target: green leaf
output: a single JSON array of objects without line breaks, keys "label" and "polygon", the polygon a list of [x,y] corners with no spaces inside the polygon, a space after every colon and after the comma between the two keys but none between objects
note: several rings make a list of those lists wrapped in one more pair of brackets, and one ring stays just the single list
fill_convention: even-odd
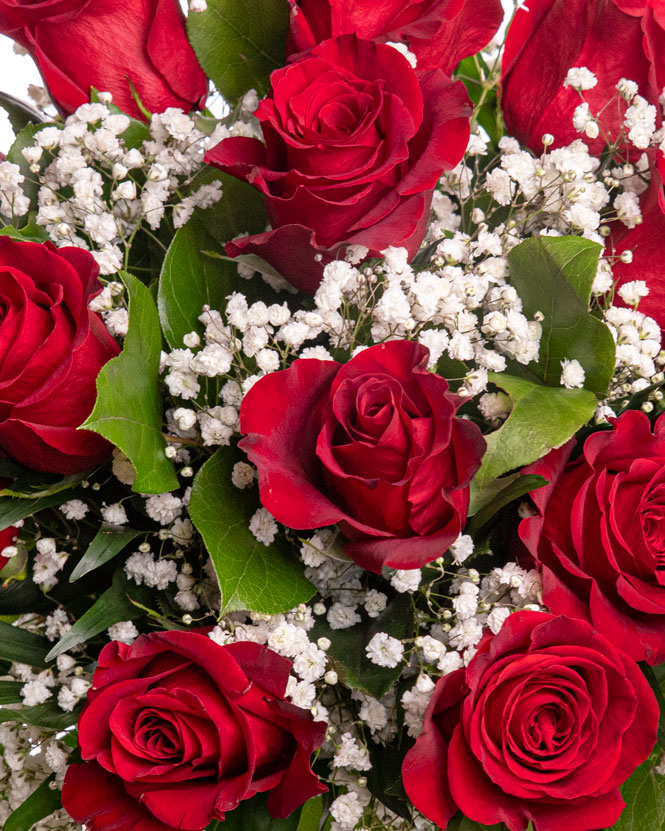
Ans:
[{"label": "green leaf", "polygon": [[324,807],[322,794],[310,799],[302,806],[297,827],[297,831],[318,831],[323,814]]},{"label": "green leaf", "polygon": [[59,493],[73,487],[85,478],[91,472],[88,471],[67,476],[30,471],[26,471],[11,482],[9,486],[0,491],[0,496],[11,496],[20,498],[37,499]]},{"label": "green leaf", "polygon": [[186,225],[177,231],[169,247],[163,264],[159,282],[158,307],[163,333],[171,348],[182,348],[184,335],[195,330],[202,336],[205,327],[198,319],[205,303],[217,310],[224,309],[226,302],[225,298],[237,287],[238,278],[236,265],[227,261],[202,255],[201,252],[215,247],[215,242],[208,233],[200,216],[195,214]]},{"label": "green leaf", "polygon": [[20,692],[23,686],[23,682],[17,681],[0,681],[0,705],[3,705],[17,703],[21,703],[23,699],[20,694]]},{"label": "green leaf", "polygon": [[657,734],[658,740],[661,750],[665,752],[665,698],[663,694],[662,681],[657,673],[659,669],[662,674],[663,665],[655,669],[645,662],[640,662],[639,665],[648,682],[652,689],[657,701],[660,713]]},{"label": "green leaf", "polygon": [[5,92],[0,92],[0,106],[7,114],[13,129],[16,135],[28,124],[43,124],[46,120],[43,115],[31,105]]},{"label": "green leaf", "polygon": [[[218,242],[223,244],[240,235],[258,233],[264,231],[268,223],[263,195],[254,187],[211,166],[205,165],[194,178],[191,184],[190,192],[214,181],[221,181],[223,198],[212,206],[204,210],[199,209],[195,212],[210,235]],[[237,277],[237,270],[232,273]]]},{"label": "green leaf", "polygon": [[585,371],[585,388],[602,397],[606,392],[615,367],[615,344],[608,327],[588,312],[592,284],[595,279],[601,247],[596,243],[577,237],[534,237],[513,248],[509,254],[510,280],[522,300],[524,313],[528,318],[540,311],[544,316],[539,359],[528,368],[549,385],[560,387],[561,363],[562,359],[577,359]]},{"label": "green leaf", "polygon": [[77,564],[70,577],[70,582],[74,582],[93,570],[103,565],[114,557],[130,542],[142,533],[134,529],[111,525],[103,524],[90,544],[82,558]]},{"label": "green leaf", "polygon": [[661,831],[665,822],[665,777],[653,770],[660,762],[661,752],[654,752],[633,774],[620,788],[626,806],[617,823],[612,827],[613,831]]},{"label": "green leaf", "polygon": [[45,659],[51,661],[74,646],[84,643],[116,623],[123,621],[135,620],[143,617],[145,611],[130,601],[134,599],[143,604],[150,600],[150,591],[127,580],[122,569],[118,569],[114,575],[112,584],[74,624],[52,648]]},{"label": "green leaf", "polygon": [[[33,173],[30,169],[30,165],[23,156],[22,152],[23,148],[34,146],[34,135],[44,128],[45,124],[27,124],[18,134],[7,154],[7,161],[18,165],[25,181],[20,185],[26,196],[30,199],[31,205],[36,206],[39,187],[38,174]],[[39,163],[42,171],[52,159],[51,154],[45,150]],[[23,227],[29,223],[29,215],[15,218],[17,225]],[[64,124],[49,124],[49,126],[64,127]]]},{"label": "green leaf", "polygon": [[10,527],[20,520],[31,516],[38,511],[51,507],[59,506],[75,496],[70,491],[60,491],[43,497],[35,498],[0,496],[0,530]]},{"label": "green leaf", "polygon": [[593,416],[597,400],[590,390],[546,387],[505,373],[489,373],[489,380],[508,394],[512,402],[512,410],[508,418],[500,428],[486,437],[487,449],[480,469],[476,476],[476,487],[483,490],[497,477],[535,461],[553,449],[562,445]]},{"label": "green leaf", "polygon": [[[447,826],[447,831],[505,831],[506,827],[503,823],[490,826],[484,826],[464,816],[460,811],[451,818]],[[527,831],[531,830],[531,824],[530,822]]]},{"label": "green leaf", "polygon": [[79,704],[72,712],[65,712],[58,706],[55,691],[53,697],[44,703],[30,707],[22,707],[18,709],[2,709],[2,721],[6,722],[11,721],[21,724],[27,724],[37,727],[58,731],[65,730],[73,725],[77,724],[83,705]]},{"label": "green leaf", "polygon": [[315,593],[314,587],[304,578],[302,565],[291,546],[279,535],[273,544],[266,546],[256,540],[248,528],[249,522],[257,507],[245,493],[234,487],[231,481],[232,469],[239,456],[229,447],[217,451],[202,467],[194,480],[189,509],[192,522],[200,532],[210,555],[219,581],[222,598],[222,613],[243,610],[272,614],[284,612],[310,599]]},{"label": "green leaf", "polygon": [[56,779],[53,773],[34,790],[26,800],[9,816],[5,822],[3,831],[29,831],[37,823],[61,807],[61,792],[59,788],[51,789],[50,785]]},{"label": "green leaf", "polygon": [[327,653],[340,667],[340,676],[351,688],[363,690],[377,699],[382,697],[400,675],[402,667],[400,663],[396,668],[379,667],[367,658],[365,648],[374,635],[379,632],[385,632],[398,639],[411,638],[415,635],[415,624],[412,600],[408,595],[398,595],[377,618],[366,621],[349,629],[332,631],[325,623],[318,622],[313,631],[316,639],[323,636],[327,637],[332,641]]},{"label": "green leaf", "polygon": [[179,487],[173,464],[164,454],[165,442],[162,432],[162,403],[158,387],[160,354],[162,341],[157,310],[149,290],[138,280],[128,273],[119,272],[129,294],[129,328],[122,353],[105,364],[97,377],[97,399],[94,410],[82,427],[97,432],[119,447],[135,466],[137,476],[132,489],[142,493],[160,493],[174,490]]},{"label": "green leaf", "polygon": [[504,507],[525,494],[549,484],[544,477],[539,475],[521,475],[517,473],[505,478],[492,480],[487,487],[480,491],[474,478],[471,484],[471,500],[468,515],[474,517],[464,532],[473,536],[493,516]]},{"label": "green leaf", "polygon": [[242,3],[232,0],[209,0],[206,12],[189,13],[187,21],[188,35],[201,66],[224,98],[228,101],[235,100],[253,87],[261,96],[266,95],[270,87],[269,77],[271,72],[285,65],[285,44],[288,10],[286,0],[246,0]]},{"label": "green leaf", "polygon": [[259,794],[250,799],[242,801],[236,808],[226,813],[225,821],[217,826],[218,831],[254,831],[297,831],[299,822],[300,809],[298,809],[285,819],[275,819],[271,817],[266,806],[267,794]]},{"label": "green leaf", "polygon": [[39,226],[30,222],[20,229],[10,225],[0,229],[0,235],[5,235],[20,241],[26,241],[44,242],[49,240],[48,234],[43,226]]},{"label": "green leaf", "polygon": [[46,668],[46,656],[51,644],[47,639],[20,628],[4,622],[0,622],[0,660],[22,663],[38,668]]},{"label": "green leaf", "polygon": [[[106,105],[111,113],[125,115],[129,119],[130,125],[120,136],[128,149],[140,148],[143,142],[150,139],[150,132],[148,124],[129,116],[120,109],[117,105],[111,103]],[[99,102],[99,91],[91,86],[91,101],[95,103]]]}]

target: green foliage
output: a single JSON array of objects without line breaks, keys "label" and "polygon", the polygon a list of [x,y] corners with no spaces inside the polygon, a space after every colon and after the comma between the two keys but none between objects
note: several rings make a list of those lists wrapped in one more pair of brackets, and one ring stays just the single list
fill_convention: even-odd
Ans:
[{"label": "green foliage", "polygon": [[[33,206],[36,205],[39,187],[38,176],[30,170],[30,165],[21,153],[23,149],[34,145],[34,135],[44,128],[45,124],[34,124],[30,123],[21,129],[7,154],[7,161],[18,165],[25,181],[20,185]],[[45,151],[39,164],[42,171],[51,159],[50,154]],[[22,227],[29,224],[29,214],[16,219],[17,226]],[[63,124],[50,124],[49,126],[63,127]]]},{"label": "green foliage", "polygon": [[310,599],[314,593],[314,587],[304,578],[302,565],[291,546],[279,535],[273,544],[266,546],[256,540],[249,530],[248,523],[258,506],[243,492],[234,487],[231,480],[232,468],[240,456],[230,448],[221,448],[205,463],[194,479],[189,509],[192,521],[201,534],[211,558],[219,581],[222,598],[222,613],[246,609],[267,614],[282,613]]},{"label": "green foliage", "polygon": [[[302,809],[298,809],[285,819],[275,819],[271,817],[266,806],[267,794],[258,794],[251,799],[242,801],[235,809],[226,813],[226,817],[223,823],[215,821],[208,826],[208,831],[299,831],[299,819]],[[301,831],[309,831],[308,828]]]},{"label": "green foliage", "polygon": [[0,235],[7,236],[20,241],[24,241],[43,242],[48,241],[49,237],[44,227],[36,225],[32,221],[32,214],[28,214],[28,223],[20,229],[10,225],[0,229]]},{"label": "green foliage", "polygon": [[166,443],[162,433],[162,402],[158,388],[159,363],[162,340],[157,310],[149,290],[132,275],[120,272],[129,296],[129,328],[122,353],[105,364],[97,378],[97,400],[93,411],[83,426],[100,434],[120,448],[133,464],[136,470],[135,491],[143,493],[159,493],[175,490],[179,485],[172,461],[166,457],[164,451]]},{"label": "green foliage", "polygon": [[52,648],[46,657],[47,661],[52,661],[59,655],[77,645],[84,643],[118,622],[136,620],[144,615],[144,606],[135,604],[144,604],[150,600],[150,590],[129,581],[121,568],[115,572],[112,584],[74,624]]},{"label": "green foliage", "polygon": [[617,823],[612,827],[613,831],[661,831],[665,823],[665,776],[656,772],[654,768],[660,763],[661,751],[659,750],[653,753],[633,774],[620,788],[626,806]]},{"label": "green foliage", "polygon": [[23,701],[20,692],[23,686],[23,682],[19,681],[0,681],[0,705],[19,703]]},{"label": "green foliage", "polygon": [[207,256],[201,253],[215,248],[216,244],[206,229],[200,214],[195,214],[188,223],[177,231],[165,257],[159,281],[158,304],[159,315],[164,335],[171,348],[183,348],[183,336],[195,330],[202,336],[205,328],[198,318],[205,303],[217,310],[225,308],[225,297],[233,291],[237,283],[237,265],[225,260]]},{"label": "green foliage", "polygon": [[[507,831],[506,826],[502,823],[490,826],[484,826],[472,820],[458,812],[451,819],[447,826],[447,831]],[[528,827],[527,831],[531,831],[531,822]]]},{"label": "green foliage", "polygon": [[319,828],[323,814],[324,805],[323,804],[323,797],[320,795],[307,800],[301,808],[297,827],[297,831],[319,831]]},{"label": "green foliage", "polygon": [[484,128],[493,144],[496,145],[503,134],[503,122],[497,96],[497,78],[492,80],[492,72],[483,59],[482,54],[478,54],[462,60],[455,71],[455,77],[463,82],[474,106],[474,122],[478,124]]},{"label": "green foliage", "polygon": [[608,327],[588,311],[592,284],[595,279],[601,247],[596,243],[577,237],[534,237],[513,248],[508,257],[510,268],[510,281],[517,291],[523,303],[524,314],[529,317],[540,311],[544,316],[539,361],[529,365],[529,369],[539,378],[549,385],[560,387],[562,359],[577,359],[586,372],[585,388],[602,397],[606,392],[615,366],[615,344]]},{"label": "green foliage", "polygon": [[65,491],[75,486],[85,478],[89,471],[65,476],[26,470],[21,473],[6,487],[0,490],[0,496],[9,496],[27,499],[39,499]]},{"label": "green foliage", "polygon": [[39,124],[43,126],[44,118],[42,114],[31,105],[5,92],[0,92],[0,107],[6,112],[15,134],[17,134],[28,124]]},{"label": "green foliage", "polygon": [[141,533],[139,531],[129,528],[103,524],[92,541],[81,559],[77,564],[70,577],[70,582],[74,582],[93,570],[103,565],[117,555],[127,545]]},{"label": "green foliage", "polygon": [[288,8],[285,0],[246,0],[242,3],[232,0],[209,0],[206,11],[189,14],[187,22],[188,35],[201,66],[224,98],[228,101],[236,100],[251,88],[256,89],[261,97],[267,93],[270,87],[269,78],[271,72],[285,64],[285,42],[288,17]]},{"label": "green foliage", "polygon": [[367,657],[365,648],[374,635],[380,632],[384,632],[398,639],[411,638],[415,635],[414,609],[409,595],[398,595],[377,618],[371,619],[348,629],[332,631],[324,622],[318,622],[313,630],[313,640],[326,636],[332,641],[327,653],[337,665],[340,678],[351,688],[359,689],[378,699],[382,697],[399,677],[402,669],[401,664],[394,668],[380,667],[370,661]]},{"label": "green foliage", "polygon": [[46,655],[50,646],[49,641],[45,638],[4,622],[0,622],[0,660],[22,663],[41,669],[46,667]]},{"label": "green foliage", "polygon": [[54,773],[38,786],[33,793],[5,820],[4,831],[29,831],[37,823],[61,807],[61,791],[57,788],[51,789],[50,785],[55,779]]},{"label": "green foliage", "polygon": [[[263,196],[258,190],[247,183],[222,172],[211,166],[206,165],[197,173],[192,182],[191,189],[196,190],[204,184],[208,184],[214,181],[221,181],[223,198],[210,207],[204,210],[197,209],[194,216],[198,218],[208,232],[218,243],[223,244],[240,235],[258,233],[264,231],[268,223]],[[233,273],[237,277],[235,265]]]},{"label": "green foliage", "polygon": [[474,517],[467,528],[466,533],[474,536],[477,531],[502,508],[522,496],[547,484],[547,480],[543,477],[538,475],[521,475],[517,473],[507,477],[492,480],[483,490],[479,490],[475,479],[471,482],[470,504],[468,515]]},{"label": "green foliage", "polygon": [[58,506],[69,500],[78,497],[77,491],[62,490],[45,496],[28,498],[22,497],[0,496],[0,530],[10,527],[20,520],[31,516],[36,512],[46,508]]},{"label": "green foliage", "polygon": [[584,389],[571,389],[548,387],[502,373],[489,373],[489,380],[505,391],[511,399],[512,409],[510,416],[498,430],[486,436],[487,450],[476,478],[476,487],[482,489],[488,486],[492,480],[505,473],[536,461],[554,448],[559,447],[575,434],[592,416],[596,405],[596,398],[591,391]]},{"label": "green foliage", "polygon": [[82,702],[70,712],[65,712],[58,705],[55,695],[44,703],[30,707],[22,707],[16,710],[2,709],[2,721],[7,722],[11,721],[21,724],[26,724],[45,729],[57,731],[63,731],[77,723],[83,706]]}]

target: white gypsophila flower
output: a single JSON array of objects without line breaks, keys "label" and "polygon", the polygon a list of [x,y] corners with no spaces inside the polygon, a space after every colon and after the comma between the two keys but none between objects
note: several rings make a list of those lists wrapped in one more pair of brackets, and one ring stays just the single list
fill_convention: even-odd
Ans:
[{"label": "white gypsophila flower", "polygon": [[507,418],[511,411],[512,407],[512,403],[510,398],[504,393],[498,392],[496,393],[486,393],[479,398],[478,403],[478,408],[484,417],[490,421]]},{"label": "white gypsophila flower", "polygon": [[128,309],[120,308],[108,311],[103,314],[104,321],[111,334],[117,337],[126,337],[129,324]]},{"label": "white gypsophila flower", "polygon": [[363,806],[360,804],[358,794],[351,790],[350,792],[339,796],[331,803],[330,808],[331,814],[337,823],[339,823],[340,831],[352,831],[360,820],[363,814]]},{"label": "white gypsophila flower", "polygon": [[461,564],[473,554],[474,548],[474,543],[472,537],[461,533],[450,547],[450,552],[453,558],[453,562],[457,565]]},{"label": "white gypsophila flower", "polygon": [[194,535],[194,528],[190,518],[177,518],[170,527],[169,532],[171,538],[178,546],[187,546],[191,541]]},{"label": "white gypsophila flower", "polygon": [[238,415],[237,410],[233,407],[218,407],[211,408],[206,412],[202,412],[198,414],[198,419],[202,438],[204,445],[209,446],[219,445],[224,446],[229,444],[234,431],[233,428],[238,419]]},{"label": "white gypsophila flower", "polygon": [[449,633],[449,644],[455,649],[459,651],[475,646],[480,640],[482,636],[482,625],[476,617],[470,617],[462,620],[459,620]]},{"label": "white gypsophila flower", "polygon": [[564,83],[564,87],[570,87],[578,91],[587,91],[597,86],[598,80],[594,73],[586,67],[574,67],[568,70]]},{"label": "white gypsophila flower", "polygon": [[310,709],[316,700],[317,689],[314,685],[304,681],[299,682],[291,675],[288,680],[286,691],[286,696],[291,699],[293,704],[304,709]]},{"label": "white gypsophila flower", "polygon": [[89,510],[88,507],[82,500],[76,499],[66,501],[59,509],[68,520],[78,520],[83,519]]},{"label": "white gypsophila flower", "polygon": [[614,207],[617,213],[618,218],[629,228],[633,228],[642,222],[642,217],[638,195],[633,192],[625,191],[617,195],[614,201]]},{"label": "white gypsophila flower", "polygon": [[49,743],[44,752],[44,761],[51,771],[63,775],[67,767],[68,759],[68,753],[60,747],[56,740]]},{"label": "white gypsophila flower", "polygon": [[173,412],[173,417],[180,431],[185,431],[191,430],[197,423],[197,414],[195,410],[181,407],[175,409]]},{"label": "white gypsophila flower", "polygon": [[656,118],[657,114],[656,107],[648,103],[648,101],[639,95],[635,95],[632,100],[631,106],[626,110],[624,121],[624,125],[628,130],[628,138],[637,148],[642,149],[648,148],[656,129]]},{"label": "white gypsophila flower", "polygon": [[405,723],[408,735],[415,738],[421,733],[423,724],[423,718],[433,692],[435,688],[435,684],[429,676],[421,674],[412,688],[404,693],[401,698],[401,703],[404,710],[405,718]]},{"label": "white gypsophila flower", "polygon": [[129,521],[124,507],[119,503],[114,503],[107,506],[104,502],[100,510],[101,510],[102,517],[105,522],[115,525],[124,525]]},{"label": "white gypsophila flower", "polygon": [[361,616],[356,612],[357,605],[347,605],[341,602],[337,602],[332,604],[327,613],[327,620],[330,628],[334,630],[350,628],[356,624],[361,622]]},{"label": "white gypsophila flower", "polygon": [[391,576],[390,583],[399,593],[412,592],[417,591],[422,578],[421,569],[409,569],[407,570],[398,570]]},{"label": "white gypsophila flower", "polygon": [[341,737],[341,743],[337,748],[335,755],[332,761],[332,768],[346,768],[361,771],[370,770],[372,766],[369,757],[368,750],[357,741],[351,733],[346,732]]},{"label": "white gypsophila flower", "polygon": [[476,614],[478,607],[478,600],[477,596],[466,593],[465,594],[461,594],[453,599],[452,604],[458,621],[471,618]]},{"label": "white gypsophila flower", "polygon": [[402,54],[414,70],[417,66],[417,59],[415,54],[409,50],[405,43],[399,42],[386,41],[386,45],[392,47]]},{"label": "white gypsophila flower", "polygon": [[420,646],[425,660],[430,663],[437,663],[445,651],[445,647],[442,642],[428,635],[422,638],[422,643]]},{"label": "white gypsophila flower", "polygon": [[137,552],[131,554],[125,563],[124,570],[128,577],[134,580],[138,585],[145,584],[163,591],[177,579],[178,571],[176,564],[171,560],[155,560],[153,555],[149,552]]},{"label": "white gypsophila flower", "polygon": [[139,633],[133,622],[129,621],[121,621],[111,626],[107,631],[109,639],[113,641],[119,641],[127,644],[131,644],[138,637]]},{"label": "white gypsophila flower", "polygon": [[376,618],[386,607],[388,598],[385,594],[375,589],[371,589],[365,594],[364,606],[365,610],[370,618]]},{"label": "white gypsophila flower", "polygon": [[34,680],[28,682],[21,687],[20,694],[22,696],[24,705],[29,707],[42,704],[52,696],[52,691],[41,681]]},{"label": "white gypsophila flower", "polygon": [[583,387],[585,379],[585,371],[580,363],[575,359],[571,360],[565,359],[560,362],[562,367],[562,372],[560,381],[561,385],[568,389],[580,388]]},{"label": "white gypsophila flower", "polygon": [[639,280],[635,280],[624,284],[618,289],[618,293],[621,298],[627,305],[637,307],[641,299],[649,295],[649,289],[645,281]]},{"label": "white gypsophila flower", "polygon": [[495,606],[489,614],[487,620],[488,625],[493,634],[498,634],[504,622],[511,613],[511,608],[504,606]]},{"label": "white gypsophila flower", "polygon": [[324,675],[327,662],[327,658],[326,653],[314,644],[310,643],[301,652],[296,655],[293,664],[293,671],[303,680],[311,683],[319,679]]},{"label": "white gypsophila flower", "polygon": [[162,525],[168,525],[183,512],[183,500],[171,493],[163,493],[161,494],[153,495],[146,498],[145,503],[146,512],[149,517]]},{"label": "white gypsophila flower", "polygon": [[63,609],[57,609],[46,617],[45,628],[44,633],[49,640],[54,641],[60,638],[71,628],[66,611]]},{"label": "white gypsophila flower", "polygon": [[276,522],[270,513],[264,507],[257,509],[249,521],[249,529],[255,538],[266,546],[270,545],[274,540],[278,531],[278,527]]},{"label": "white gypsophila flower", "polygon": [[239,489],[244,489],[248,487],[255,481],[256,471],[252,465],[244,462],[238,462],[234,464],[231,477],[233,485]]},{"label": "white gypsophila flower", "polygon": [[440,672],[444,675],[448,674],[462,667],[463,663],[462,659],[459,653],[455,651],[451,651],[442,655],[438,662],[437,667]]},{"label": "white gypsophila flower", "polygon": [[307,648],[309,642],[305,631],[291,623],[283,622],[273,629],[268,638],[267,644],[272,649],[280,654],[291,658],[296,656],[300,652]]},{"label": "white gypsophila flower", "polygon": [[397,666],[403,658],[404,648],[400,641],[383,632],[379,632],[374,635],[365,648],[368,659],[373,663],[379,666],[393,668]]},{"label": "white gypsophila flower", "polygon": [[638,84],[631,80],[625,78],[621,78],[616,85],[616,89],[626,101],[631,101],[638,92]]}]

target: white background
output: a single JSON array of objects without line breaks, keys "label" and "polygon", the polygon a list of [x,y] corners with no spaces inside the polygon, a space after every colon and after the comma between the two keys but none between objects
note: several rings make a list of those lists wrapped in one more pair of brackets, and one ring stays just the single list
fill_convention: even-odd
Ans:
[{"label": "white background", "polygon": [[[0,91],[8,93],[24,101],[29,101],[28,92],[28,85],[33,84],[40,86],[42,82],[41,77],[32,59],[28,56],[16,55],[13,50],[13,42],[5,36],[0,35]],[[13,141],[13,133],[7,117],[4,111],[0,110],[0,151],[5,154]],[[514,7],[513,0],[501,0],[507,13],[512,11]],[[235,0],[235,2],[243,2],[243,0]]]}]

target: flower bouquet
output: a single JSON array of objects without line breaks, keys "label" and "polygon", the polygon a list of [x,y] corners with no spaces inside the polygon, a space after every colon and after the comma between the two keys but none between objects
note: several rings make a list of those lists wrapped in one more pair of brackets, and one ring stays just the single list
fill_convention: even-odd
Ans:
[{"label": "flower bouquet", "polygon": [[186,16],[174,0],[0,0],[0,29],[36,61],[45,83],[30,105],[0,93],[17,136],[0,170],[0,813],[5,831],[219,831],[470,831],[488,826],[513,831],[661,831],[665,825],[665,384],[664,139],[665,13],[657,0],[528,0],[507,17],[499,0],[192,0]]}]

